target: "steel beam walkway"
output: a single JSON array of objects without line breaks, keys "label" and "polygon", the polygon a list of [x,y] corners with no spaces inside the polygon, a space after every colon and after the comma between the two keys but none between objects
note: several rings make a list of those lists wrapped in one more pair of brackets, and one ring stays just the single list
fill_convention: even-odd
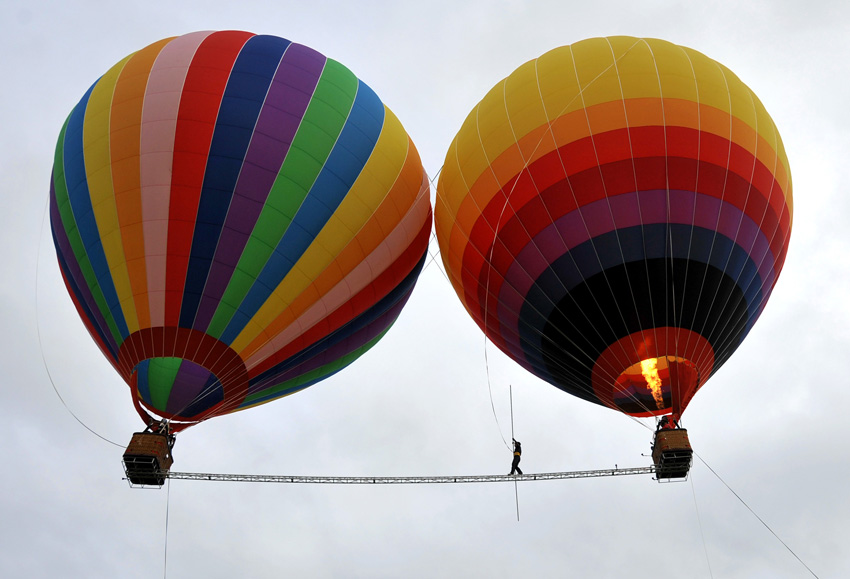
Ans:
[{"label": "steel beam walkway", "polygon": [[164,478],[184,480],[231,482],[292,483],[313,484],[422,484],[499,482],[552,480],[652,474],[656,472],[656,467],[652,465],[644,467],[545,473],[532,473],[512,476],[508,475],[465,475],[397,477],[375,476],[318,476],[272,475],[223,474],[159,471]]}]

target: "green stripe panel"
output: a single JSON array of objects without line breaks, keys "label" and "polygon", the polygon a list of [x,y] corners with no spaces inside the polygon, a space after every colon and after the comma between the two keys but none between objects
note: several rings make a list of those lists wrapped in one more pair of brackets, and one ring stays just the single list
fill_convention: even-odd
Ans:
[{"label": "green stripe panel", "polygon": [[150,398],[153,406],[158,409],[166,409],[171,390],[178,372],[183,361],[181,358],[171,357],[151,358],[147,369],[148,375],[148,384],[150,388]]},{"label": "green stripe panel", "polygon": [[212,336],[220,338],[235,312],[253,285],[294,218],[299,208],[310,191],[333,148],[346,122],[357,91],[358,80],[347,68],[332,60],[328,59],[302,121],[248,242],[207,331]]}]

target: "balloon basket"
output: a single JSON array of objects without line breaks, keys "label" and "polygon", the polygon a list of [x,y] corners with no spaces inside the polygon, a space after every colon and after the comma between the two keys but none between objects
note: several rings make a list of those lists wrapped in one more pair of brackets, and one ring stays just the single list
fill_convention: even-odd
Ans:
[{"label": "balloon basket", "polygon": [[652,452],[652,456],[656,469],[656,479],[660,481],[665,480],[686,479],[691,465],[693,452],[688,437],[686,429],[672,429],[656,431]]},{"label": "balloon basket", "polygon": [[134,434],[123,456],[123,461],[126,477],[132,486],[138,485],[143,486],[162,486],[167,478],[167,473],[173,463],[167,436],[163,434],[143,432]]}]

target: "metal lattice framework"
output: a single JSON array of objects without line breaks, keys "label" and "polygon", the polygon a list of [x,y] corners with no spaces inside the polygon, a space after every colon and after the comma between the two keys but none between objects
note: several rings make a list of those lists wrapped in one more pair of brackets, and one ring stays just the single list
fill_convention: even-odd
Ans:
[{"label": "metal lattice framework", "polygon": [[308,484],[426,484],[449,483],[471,483],[529,481],[587,478],[649,474],[653,474],[657,471],[655,465],[633,468],[617,468],[597,470],[526,474],[514,476],[506,475],[462,475],[406,477],[346,476],[314,476],[229,474],[195,473],[160,471],[161,477],[172,479],[229,482],[297,483]]}]

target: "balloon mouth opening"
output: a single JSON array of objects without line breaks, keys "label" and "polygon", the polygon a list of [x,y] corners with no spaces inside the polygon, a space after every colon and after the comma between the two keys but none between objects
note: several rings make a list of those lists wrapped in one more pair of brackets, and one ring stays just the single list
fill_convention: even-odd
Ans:
[{"label": "balloon mouth opening", "polygon": [[655,358],[650,357],[634,363],[622,371],[615,381],[613,391],[613,402],[619,410],[634,415],[656,415],[669,413],[682,405],[683,398],[698,381],[698,372],[696,364],[685,358],[673,355],[666,355]]},{"label": "balloon mouth opening", "polygon": [[190,420],[207,411],[223,400],[223,389],[221,381],[211,370],[195,362],[177,357],[156,357],[143,360],[134,367],[133,371],[136,375],[137,394],[144,405],[160,416],[181,420]]}]

